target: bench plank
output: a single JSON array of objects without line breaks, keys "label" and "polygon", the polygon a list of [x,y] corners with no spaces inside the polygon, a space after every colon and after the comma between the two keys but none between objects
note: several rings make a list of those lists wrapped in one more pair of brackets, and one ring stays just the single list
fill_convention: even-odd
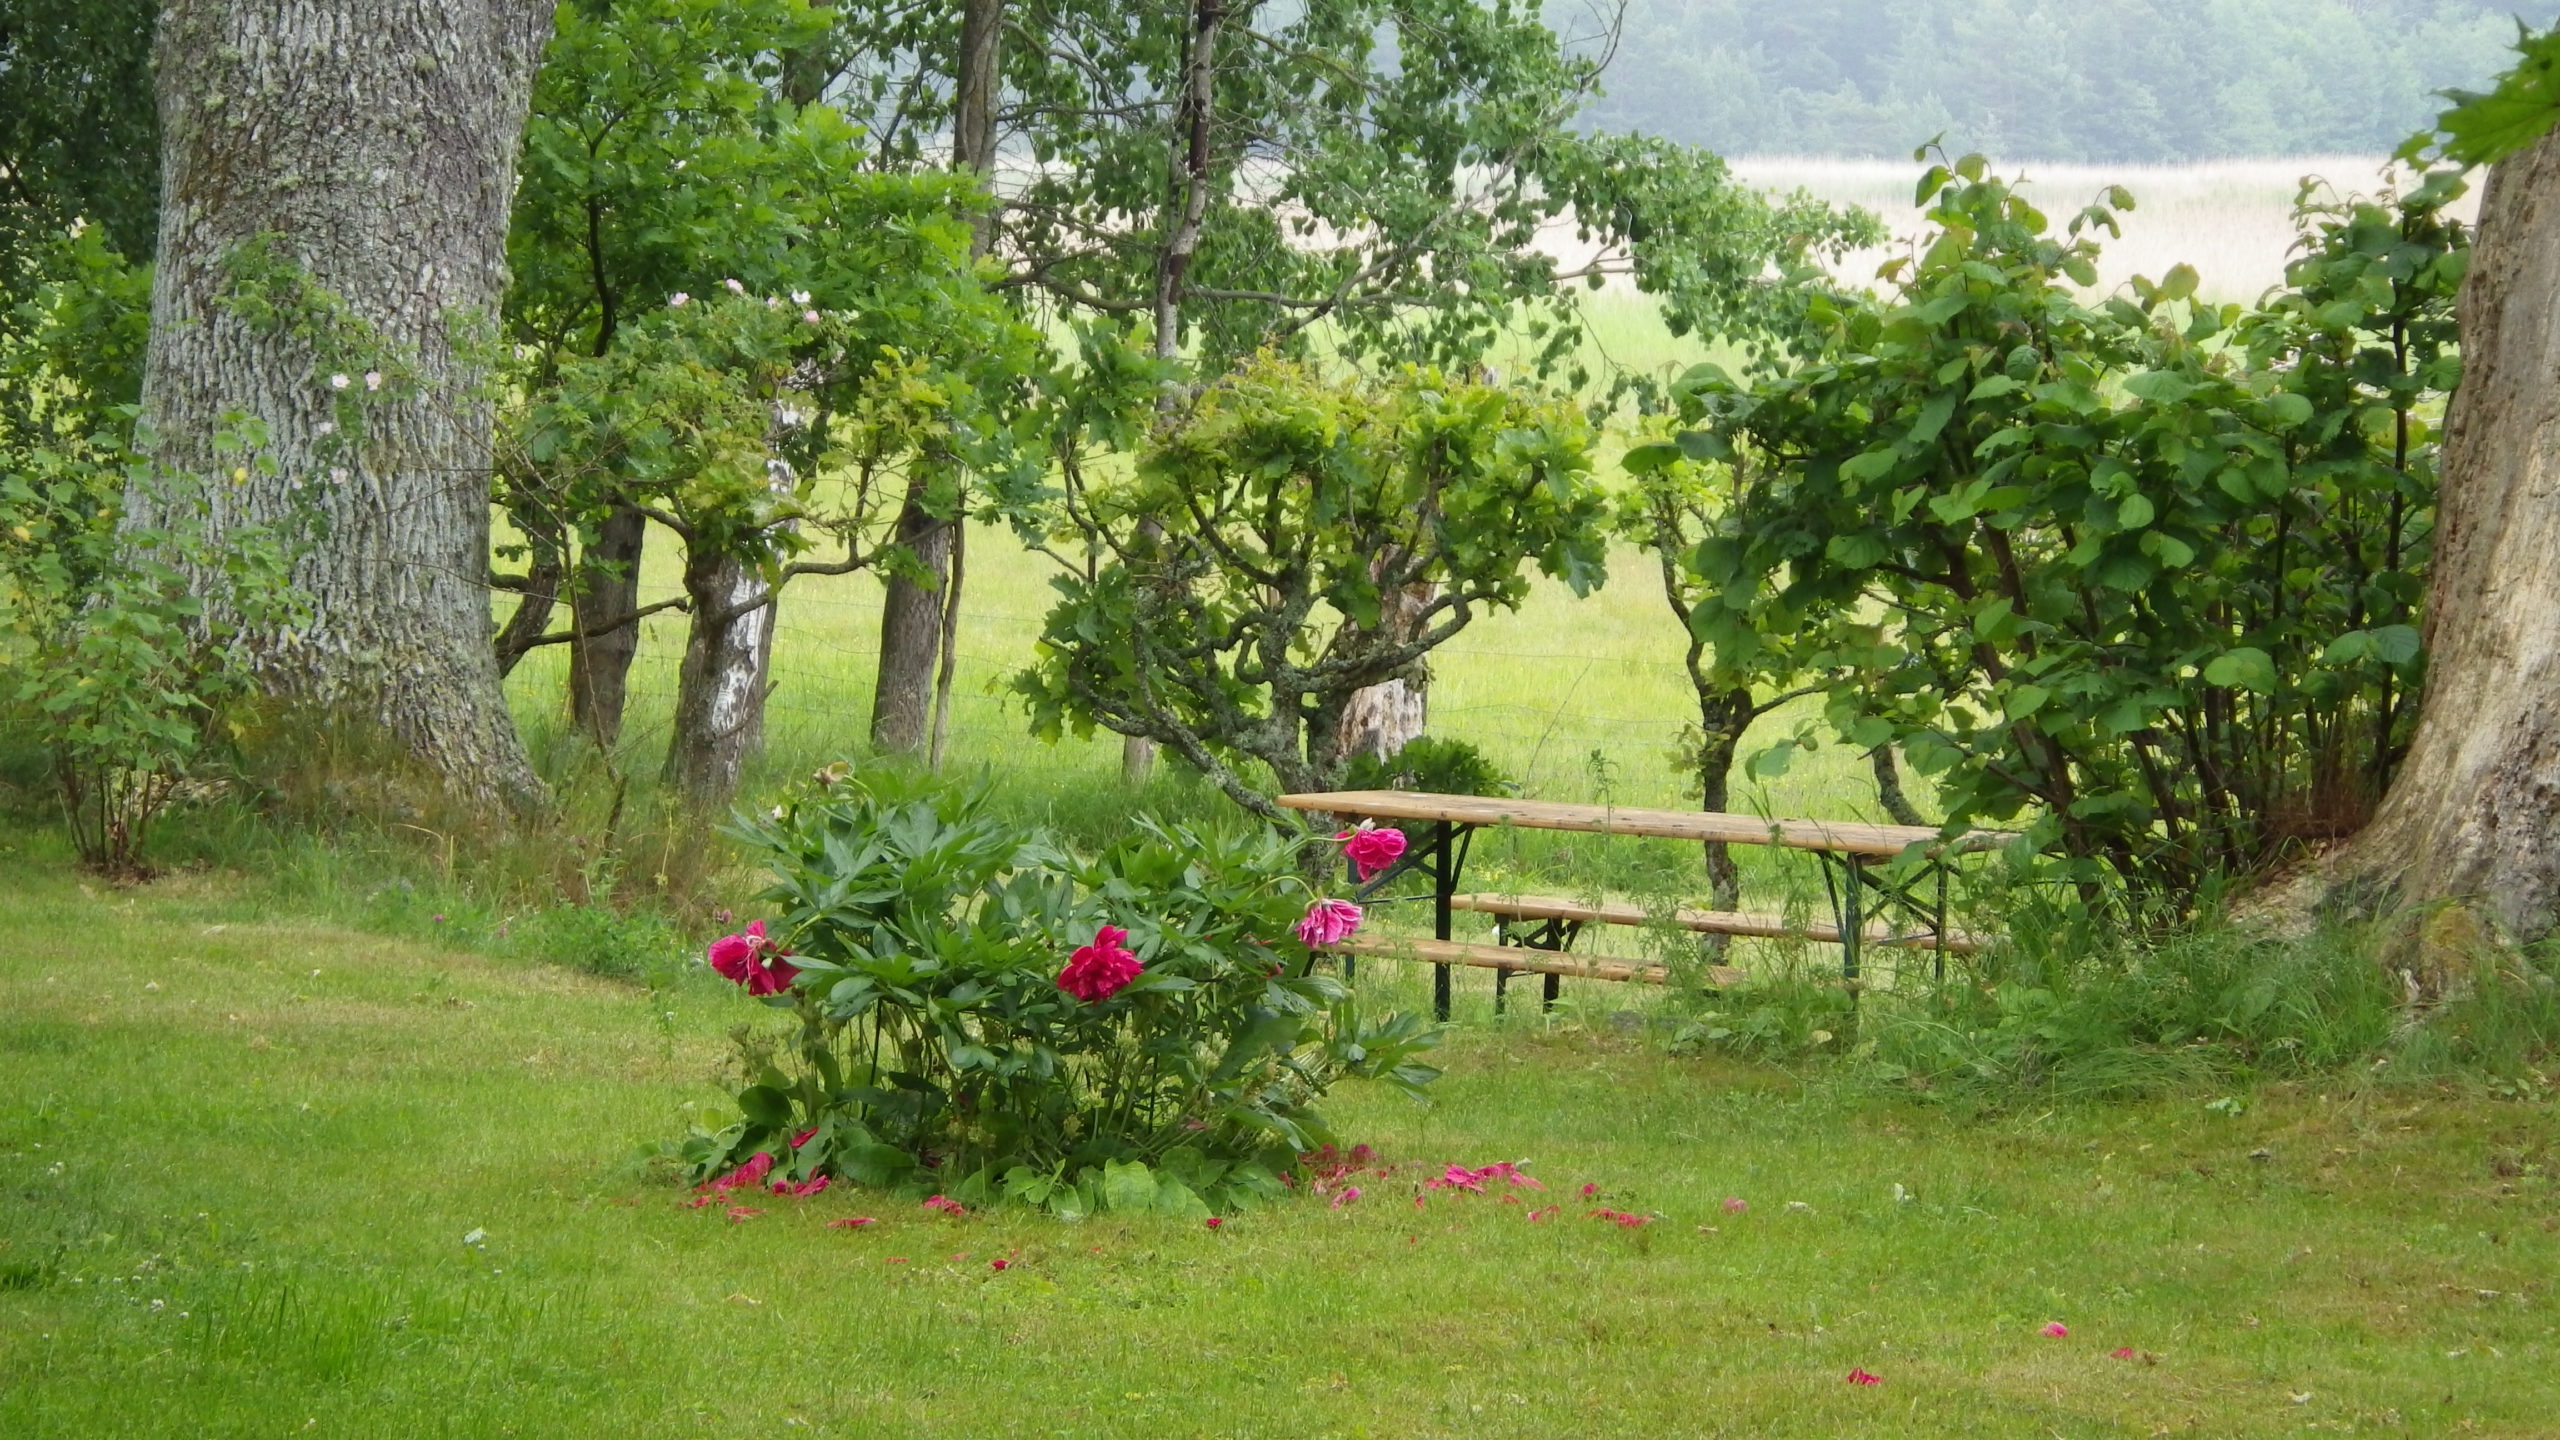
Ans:
[{"label": "bench plank", "polygon": [[[1421,939],[1369,937],[1347,939],[1325,948],[1332,952],[1363,957],[1412,960],[1438,965],[1454,965],[1576,978],[1668,984],[1671,976],[1665,966],[1636,960],[1578,956],[1569,953],[1517,947]],[[1708,966],[1703,968],[1708,981],[1719,988],[1741,984],[1746,972],[1730,966]]]},{"label": "bench plank", "polygon": [[[1592,904],[1561,897],[1478,893],[1452,896],[1451,909],[1488,914],[1513,919],[1574,921],[1634,926],[1652,923],[1653,918],[1636,905],[1617,903]],[[1838,924],[1823,920],[1792,922],[1782,915],[1683,908],[1675,912],[1675,923],[1693,931],[1759,938],[1799,938],[1837,944],[1841,938]],[[1865,930],[1866,944],[1936,949],[1931,936],[1898,932],[1884,926],[1870,926]],[[1975,954],[1987,947],[1988,938],[1965,932],[1950,932],[1945,949],[1958,953]]]},{"label": "bench plank", "polygon": [[1932,854],[1955,854],[1994,848],[2017,837],[2009,831],[1973,831],[1948,840],[1931,827],[1795,819],[1773,820],[1751,815],[1552,803],[1501,797],[1479,797],[1373,790],[1283,795],[1276,800],[1280,806],[1360,818],[1430,820],[1481,826],[1500,826],[1616,834],[1706,842],[1777,845],[1806,850],[1883,857],[1897,856],[1913,844],[1927,846]]}]

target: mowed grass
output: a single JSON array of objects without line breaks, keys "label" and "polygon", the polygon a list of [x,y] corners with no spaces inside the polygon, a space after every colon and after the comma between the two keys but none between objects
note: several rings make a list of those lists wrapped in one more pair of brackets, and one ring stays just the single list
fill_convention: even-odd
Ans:
[{"label": "mowed grass", "polygon": [[[2232,1116],[2188,1096],[2135,1106],[1960,1116],[1726,1064],[1676,1060],[1613,1024],[1473,1023],[1454,1033],[1436,1108],[1355,1089],[1333,1108],[1343,1131],[1383,1157],[1354,1205],[1295,1202],[1239,1215],[1222,1229],[1108,1218],[1070,1227],[1022,1212],[943,1220],[908,1199],[838,1191],[734,1221],[686,1196],[641,1150],[724,1103],[714,1081],[730,1026],[774,1018],[706,979],[651,993],[561,970],[262,916],[226,880],[194,878],[130,892],[78,885],[50,841],[0,864],[0,1253],[0,1435],[1562,1436],[1911,1437],[2552,1433],[2557,1138],[2548,1108],[2354,1082],[2250,1095]],[[1444,1164],[1526,1159],[1546,1192],[1413,1199]],[[1655,1217],[1632,1230],[1585,1214],[1604,1206]]]}]

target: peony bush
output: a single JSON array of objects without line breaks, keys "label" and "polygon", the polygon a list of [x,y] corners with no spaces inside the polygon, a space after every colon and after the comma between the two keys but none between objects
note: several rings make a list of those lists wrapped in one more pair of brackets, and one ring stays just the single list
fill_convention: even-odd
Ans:
[{"label": "peony bush", "polygon": [[[1411,1014],[1366,1017],[1339,979],[1313,969],[1317,950],[1358,928],[1359,907],[1309,891],[1297,840],[1276,834],[1214,835],[1137,818],[1125,838],[1088,858],[989,815],[983,795],[836,768],[737,833],[763,854],[776,882],[760,896],[768,916],[710,946],[709,965],[790,1020],[779,1032],[747,1026],[738,1036],[745,1075],[736,1123],[686,1140],[680,1154],[708,1195],[744,1188],[808,1194],[830,1179],[916,1190],[970,1205],[1013,1199],[1074,1219],[1106,1208],[1204,1216],[1285,1192],[1280,1177],[1295,1156],[1335,1142],[1315,1104],[1344,1077],[1383,1081],[1416,1095],[1439,1073],[1419,1060],[1439,1031]],[[1334,841],[1371,859],[1402,840],[1366,830]]]}]

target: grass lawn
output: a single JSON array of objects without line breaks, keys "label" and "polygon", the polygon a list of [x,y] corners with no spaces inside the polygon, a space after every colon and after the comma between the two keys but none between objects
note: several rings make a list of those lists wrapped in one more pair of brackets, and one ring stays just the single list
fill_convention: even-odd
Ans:
[{"label": "grass lawn", "polygon": [[[766,1200],[752,1219],[696,1208],[640,1152],[710,1105],[727,1029],[768,1016],[707,979],[657,991],[310,923],[258,918],[233,881],[183,878],[135,893],[80,886],[51,854],[0,857],[0,1435],[1707,1436],[2252,1436],[2305,1431],[2553,1435],[2559,1152],[2548,1107],[2357,1083],[2250,1095],[2235,1116],[2192,1095],[2136,1106],[1961,1116],[1763,1070],[1671,1058],[1611,1024],[1472,1023],[1453,1035],[1437,1108],[1350,1091],[1335,1117],[1393,1166],[1344,1209],[1304,1202],[1240,1215],[1222,1229],[997,1213],[955,1221],[877,1194]],[[1444,1163],[1526,1158],[1548,1192],[1412,1200]],[[1599,1205],[1656,1216],[1639,1229],[1587,1217]]]}]

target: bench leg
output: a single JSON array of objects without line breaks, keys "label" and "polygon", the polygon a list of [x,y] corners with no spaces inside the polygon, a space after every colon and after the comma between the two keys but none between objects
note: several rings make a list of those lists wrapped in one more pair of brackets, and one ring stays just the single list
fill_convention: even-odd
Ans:
[{"label": "bench leg", "polygon": [[1544,1008],[1551,1012],[1555,1007],[1560,997],[1560,976],[1552,973],[1544,975],[1543,996]]},{"label": "bench leg", "polygon": [[1500,1015],[1505,1012],[1507,993],[1507,985],[1512,973],[1507,970],[1496,970],[1495,975],[1495,986],[1494,1009],[1495,1014]]}]

